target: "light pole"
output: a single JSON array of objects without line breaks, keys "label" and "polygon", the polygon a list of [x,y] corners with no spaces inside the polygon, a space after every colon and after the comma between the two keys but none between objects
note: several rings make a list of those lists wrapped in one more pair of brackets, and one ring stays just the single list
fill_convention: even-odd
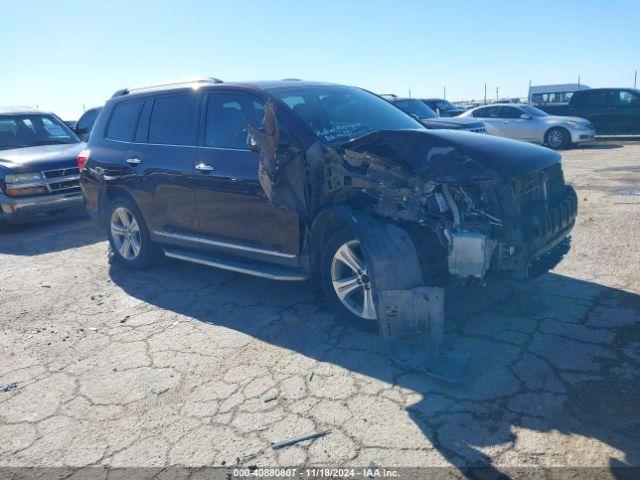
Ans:
[{"label": "light pole", "polygon": [[499,100],[499,87],[496,87],[496,102],[500,101]]}]

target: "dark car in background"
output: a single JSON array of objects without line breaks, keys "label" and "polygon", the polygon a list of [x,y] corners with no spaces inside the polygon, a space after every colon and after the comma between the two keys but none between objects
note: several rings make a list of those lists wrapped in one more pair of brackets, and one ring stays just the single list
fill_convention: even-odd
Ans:
[{"label": "dark car in background", "polygon": [[326,294],[338,311],[353,320],[372,322],[379,318],[377,302],[383,290],[400,290],[422,284],[435,286],[490,274],[521,278],[531,275],[539,258],[545,257],[544,268],[552,268],[550,252],[558,250],[574,225],[577,209],[576,193],[564,182],[559,155],[548,149],[519,142],[459,131],[425,129],[422,124],[378,96],[358,88],[324,83],[293,81],[226,83],[212,79],[117,91],[99,116],[86,149],[78,156],[82,189],[91,217],[106,230],[115,261],[129,268],[144,268],[164,256],[276,280],[301,281],[318,271]]},{"label": "dark car in background", "polygon": [[449,117],[445,118],[441,117],[422,101],[414,98],[402,98],[394,96],[395,97],[385,97],[388,101],[418,120],[428,129],[445,129],[460,130],[478,133],[488,133],[483,122],[472,118],[454,117],[456,118]]},{"label": "dark car in background", "polygon": [[454,117],[459,115],[467,111],[463,108],[457,107],[448,101],[444,99],[436,98],[431,98],[427,99],[422,99],[423,102],[442,117]]},{"label": "dark car in background", "polygon": [[98,115],[102,109],[102,107],[97,107],[88,110],[80,117],[73,128],[74,131],[82,141],[87,141]]},{"label": "dark car in background", "polygon": [[627,88],[593,88],[595,89],[582,90],[574,92],[568,104],[567,115],[584,118],[590,121],[598,134],[640,134],[640,90]]},{"label": "dark car in background", "polygon": [[79,173],[76,159],[84,145],[65,123],[53,114],[25,108],[0,108],[0,229],[7,225],[79,215],[86,213],[79,185]]}]

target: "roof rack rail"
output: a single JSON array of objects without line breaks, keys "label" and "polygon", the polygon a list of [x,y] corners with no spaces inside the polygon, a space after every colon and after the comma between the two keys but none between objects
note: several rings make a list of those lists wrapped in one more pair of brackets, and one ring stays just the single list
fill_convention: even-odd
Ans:
[{"label": "roof rack rail", "polygon": [[137,87],[132,87],[118,90],[113,94],[112,98],[129,94],[130,93],[139,91],[159,89],[165,87],[179,86],[193,84],[218,84],[223,83],[223,81],[214,77],[209,77],[197,76],[175,81]]},{"label": "roof rack rail", "polygon": [[283,78],[285,79],[281,79],[281,81],[302,81],[302,79],[296,78]]}]

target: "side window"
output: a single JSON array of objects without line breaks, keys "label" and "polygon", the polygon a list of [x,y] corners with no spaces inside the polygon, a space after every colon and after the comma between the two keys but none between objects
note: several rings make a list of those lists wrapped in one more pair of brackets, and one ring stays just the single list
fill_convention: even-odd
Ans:
[{"label": "side window", "polygon": [[500,117],[502,118],[515,119],[519,119],[520,117],[524,112],[521,112],[518,108],[512,107],[501,107],[500,110]]},{"label": "side window", "polygon": [[639,104],[640,100],[640,97],[632,92],[626,91],[613,91],[613,101],[619,105]]},{"label": "side window", "polygon": [[607,103],[608,92],[605,90],[598,90],[589,92],[588,97],[586,104],[596,106],[601,106]]},{"label": "side window", "polygon": [[106,138],[114,140],[130,142],[133,138],[134,130],[138,118],[138,114],[142,105],[142,100],[118,103],[115,107],[110,119],[108,128],[107,129]]},{"label": "side window", "polygon": [[212,92],[207,97],[204,145],[209,147],[239,149],[243,150],[247,149],[247,139],[249,132],[249,125],[257,127],[261,124],[264,113],[264,107],[263,102],[249,94],[242,92],[222,92],[218,93]]},{"label": "side window", "polygon": [[94,125],[95,121],[100,110],[98,109],[93,109],[84,113],[77,123],[76,129],[78,133],[89,133]]},{"label": "side window", "polygon": [[148,139],[149,143],[173,145],[196,145],[196,113],[198,96],[194,94],[179,94],[181,95],[164,96],[156,97],[153,106],[150,117]]},{"label": "side window", "polygon": [[138,143],[146,143],[148,139],[149,123],[150,115],[153,104],[153,98],[144,101],[142,109],[136,129],[134,141]]},{"label": "side window", "polygon": [[476,118],[499,118],[499,107],[486,107],[475,111],[472,115]]}]

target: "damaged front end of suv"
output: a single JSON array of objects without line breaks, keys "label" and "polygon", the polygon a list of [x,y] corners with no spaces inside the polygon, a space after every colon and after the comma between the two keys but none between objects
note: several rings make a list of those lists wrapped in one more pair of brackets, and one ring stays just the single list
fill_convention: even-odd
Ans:
[{"label": "damaged front end of suv", "polygon": [[384,336],[390,357],[403,364],[451,380],[460,380],[465,360],[464,354],[444,354],[444,287],[474,281],[485,282],[494,277],[525,279],[553,268],[568,250],[569,234],[574,225],[577,212],[577,197],[572,187],[565,184],[559,155],[551,150],[519,142],[455,131],[431,131],[416,129],[378,130],[354,137],[337,146],[318,141],[304,148],[282,140],[277,101],[267,103],[263,127],[252,131],[252,138],[261,153],[259,179],[272,204],[297,210],[305,224],[304,248],[311,252],[318,251],[336,224],[347,225],[358,238],[374,290],[375,309],[380,333]]}]

